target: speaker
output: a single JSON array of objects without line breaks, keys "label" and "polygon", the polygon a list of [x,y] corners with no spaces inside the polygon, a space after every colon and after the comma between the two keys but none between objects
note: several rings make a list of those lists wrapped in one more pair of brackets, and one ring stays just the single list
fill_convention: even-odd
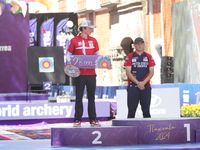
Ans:
[{"label": "speaker", "polygon": [[174,83],[174,70],[173,57],[168,56],[164,56],[162,57],[161,66],[161,83]]},{"label": "speaker", "polygon": [[166,74],[168,75],[164,74],[165,75],[161,74],[161,81],[162,85],[164,83],[174,83],[174,74]]},{"label": "speaker", "polygon": [[29,85],[34,84],[43,84],[43,82],[52,82],[52,84],[57,84],[62,85],[60,84],[65,84],[66,80],[66,76],[63,69],[64,69],[64,52],[63,47],[59,46],[54,46],[52,47],[28,47],[27,50],[27,55],[28,79],[28,83]]}]

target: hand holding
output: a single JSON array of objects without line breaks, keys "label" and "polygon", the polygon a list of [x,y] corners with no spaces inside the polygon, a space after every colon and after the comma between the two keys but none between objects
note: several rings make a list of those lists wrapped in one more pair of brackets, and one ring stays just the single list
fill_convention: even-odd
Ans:
[{"label": "hand holding", "polygon": [[143,82],[139,82],[137,85],[140,90],[144,90],[145,88],[145,84]]},{"label": "hand holding", "polygon": [[68,65],[72,65],[70,60],[69,62],[68,60]]}]

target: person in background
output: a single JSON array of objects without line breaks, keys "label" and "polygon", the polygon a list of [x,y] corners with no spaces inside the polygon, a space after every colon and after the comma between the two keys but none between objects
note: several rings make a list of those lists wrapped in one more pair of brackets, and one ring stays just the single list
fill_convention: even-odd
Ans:
[{"label": "person in background", "polygon": [[4,8],[5,0],[0,0],[0,17],[2,15]]},{"label": "person in background", "polygon": [[[85,86],[87,91],[88,105],[88,114],[91,126],[96,126],[100,127],[101,125],[98,121],[96,117],[95,99],[96,81],[96,74],[95,69],[80,69],[80,76],[76,77],[75,80],[76,95],[75,108],[75,113],[74,118],[75,116],[74,123],[73,127],[80,127],[81,125],[82,118],[83,112],[83,104],[82,100]],[[70,61],[71,55],[99,55],[99,48],[98,43],[96,39],[90,36],[90,35],[93,31],[93,29],[97,26],[90,24],[91,20],[83,20],[80,24],[80,34],[75,37],[71,39],[67,55],[67,59],[70,65]]]},{"label": "person in background", "polygon": [[144,118],[149,118],[151,117],[150,113],[151,93],[151,89],[150,80],[154,74],[154,70],[155,62],[151,55],[148,53],[144,51],[145,45],[143,38],[139,37],[135,39],[134,43],[135,51],[127,55],[124,65],[125,66],[126,74],[128,78],[127,96],[128,114],[127,118],[135,118],[135,114],[139,103],[140,101],[140,103]]},{"label": "person in background", "polygon": [[20,13],[24,16],[22,17],[25,17],[27,13],[27,4],[23,1],[15,0],[11,0],[10,4],[11,4],[12,7],[11,8],[12,15],[13,14],[15,15]]}]

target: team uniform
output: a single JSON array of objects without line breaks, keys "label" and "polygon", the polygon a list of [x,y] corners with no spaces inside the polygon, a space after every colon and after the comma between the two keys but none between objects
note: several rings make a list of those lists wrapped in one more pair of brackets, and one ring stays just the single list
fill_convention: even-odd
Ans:
[{"label": "team uniform", "polygon": [[[96,74],[95,69],[80,69],[80,76],[75,78],[76,95],[75,114],[75,119],[73,120],[79,120],[80,122],[83,114],[83,104],[82,102],[83,94],[85,86],[86,86],[87,91],[88,105],[88,114],[90,121],[96,119],[96,115],[95,102],[94,103],[95,98],[96,80]],[[74,55],[95,55],[95,52],[99,51],[99,47],[97,42],[96,39],[90,36],[89,35],[87,39],[82,38],[80,34],[79,35],[73,38],[69,46],[68,52],[72,53]]]},{"label": "team uniform", "polygon": [[[145,84],[145,88],[144,90],[140,90],[137,86],[137,84],[128,79],[128,85],[127,90],[128,94],[127,96],[128,114],[128,118],[135,118],[136,109],[137,109],[139,101],[143,112],[143,116],[144,118],[151,117],[149,110],[151,99],[151,88],[150,81],[149,81]],[[155,66],[155,62],[151,55],[148,53],[144,52],[140,55],[136,52],[134,51],[127,56],[125,60],[124,66],[131,66],[131,72],[134,77],[139,81],[141,81],[145,80],[149,73],[149,68]]]}]

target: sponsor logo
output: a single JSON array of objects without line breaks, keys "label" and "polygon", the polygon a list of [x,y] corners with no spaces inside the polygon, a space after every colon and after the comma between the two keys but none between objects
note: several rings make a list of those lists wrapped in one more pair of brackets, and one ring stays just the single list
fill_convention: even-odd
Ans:
[{"label": "sponsor logo", "polygon": [[145,57],[144,56],[143,61],[148,61],[148,59],[149,58]]},{"label": "sponsor logo", "polygon": [[151,99],[151,108],[154,108],[158,106],[162,103],[162,100],[159,96],[152,94]]},{"label": "sponsor logo", "polygon": [[82,42],[78,42],[78,46],[82,46]]},{"label": "sponsor logo", "polygon": [[136,59],[132,59],[132,62],[136,62]]},{"label": "sponsor logo", "polygon": [[[155,95],[152,94],[151,100],[150,113],[152,115],[158,116],[161,115],[166,115],[166,113],[167,113],[165,108],[162,108],[158,105],[161,105],[162,101],[162,100],[159,96]],[[141,115],[140,116],[143,114],[140,106],[139,109],[137,111],[137,115]]]}]

